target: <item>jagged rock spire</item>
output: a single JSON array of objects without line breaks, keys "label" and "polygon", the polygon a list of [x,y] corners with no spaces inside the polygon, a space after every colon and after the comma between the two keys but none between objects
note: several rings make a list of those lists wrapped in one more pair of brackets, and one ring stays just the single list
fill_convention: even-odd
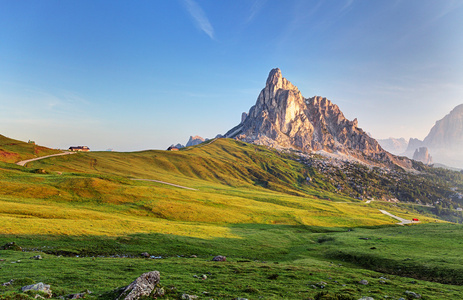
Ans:
[{"label": "jagged rock spire", "polygon": [[358,128],[357,120],[350,121],[345,118],[339,107],[326,98],[317,96],[310,98],[304,98],[296,86],[282,76],[280,69],[276,68],[271,70],[267,79],[266,85],[259,95],[255,105],[251,108],[246,119],[240,124],[226,133],[225,137],[232,137],[248,142],[275,147],[293,148],[307,152],[321,150],[332,152],[340,152],[361,157],[366,155],[381,160],[392,155],[382,149],[376,140],[367,135],[362,129]]}]

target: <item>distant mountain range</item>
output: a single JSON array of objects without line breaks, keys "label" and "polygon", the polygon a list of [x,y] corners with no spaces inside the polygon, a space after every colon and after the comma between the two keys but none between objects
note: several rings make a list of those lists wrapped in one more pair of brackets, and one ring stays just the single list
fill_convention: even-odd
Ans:
[{"label": "distant mountain range", "polygon": [[[281,70],[277,68],[270,71],[266,84],[260,93],[254,106],[250,108],[249,113],[242,113],[240,124],[229,130],[224,136],[218,135],[217,137],[233,138],[239,140],[260,145],[264,145],[279,149],[289,149],[309,153],[314,152],[332,157],[347,159],[352,159],[375,165],[397,165],[406,169],[412,168],[412,163],[409,159],[417,160],[427,164],[438,163],[463,169],[463,104],[458,106],[442,119],[437,122],[423,141],[413,138],[407,141],[403,138],[375,139],[358,127],[357,118],[351,121],[345,118],[338,106],[326,98],[318,96],[310,98],[304,98],[296,86],[282,76]],[[191,136],[186,146],[193,146],[208,140],[198,136]],[[184,147],[178,143],[177,148]]]},{"label": "distant mountain range", "polygon": [[407,143],[403,143],[404,139],[397,139],[391,138],[378,141],[385,149],[397,155],[404,155],[410,158],[417,159],[425,163],[430,161],[427,155],[420,154],[414,155],[419,152],[424,153],[420,148],[427,148],[428,155],[432,155],[432,162],[446,165],[452,167],[463,168],[463,103],[453,109],[450,113],[440,120],[437,121],[423,141],[412,137]]}]

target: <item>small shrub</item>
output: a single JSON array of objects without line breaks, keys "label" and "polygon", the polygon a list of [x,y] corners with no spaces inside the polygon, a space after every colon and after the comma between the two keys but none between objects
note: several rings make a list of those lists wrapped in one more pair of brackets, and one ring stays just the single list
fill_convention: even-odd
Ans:
[{"label": "small shrub", "polygon": [[322,236],[317,238],[317,243],[320,243],[331,242],[335,241],[335,238],[331,236]]}]

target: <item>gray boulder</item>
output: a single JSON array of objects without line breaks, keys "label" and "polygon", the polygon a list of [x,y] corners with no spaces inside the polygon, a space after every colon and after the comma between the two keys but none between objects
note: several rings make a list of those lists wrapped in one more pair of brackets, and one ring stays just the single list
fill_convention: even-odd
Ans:
[{"label": "gray boulder", "polygon": [[138,299],[143,296],[148,296],[152,293],[156,286],[160,281],[160,271],[152,271],[143,274],[125,288],[121,295],[116,299],[130,300],[134,300]]},{"label": "gray boulder", "polygon": [[52,296],[52,292],[50,289],[50,285],[47,285],[41,282],[35,284],[24,286],[20,289],[24,292],[31,291],[39,291],[48,294],[50,298]]},{"label": "gray boulder", "polygon": [[215,256],[212,260],[213,261],[226,261],[226,257],[221,255],[217,255],[219,256]]}]

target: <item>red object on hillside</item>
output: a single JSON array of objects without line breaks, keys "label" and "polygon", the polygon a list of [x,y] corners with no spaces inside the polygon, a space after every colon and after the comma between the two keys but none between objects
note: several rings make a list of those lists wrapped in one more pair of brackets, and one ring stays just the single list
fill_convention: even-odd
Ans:
[{"label": "red object on hillside", "polygon": [[419,221],[419,219],[415,218],[413,218],[412,221]]}]

